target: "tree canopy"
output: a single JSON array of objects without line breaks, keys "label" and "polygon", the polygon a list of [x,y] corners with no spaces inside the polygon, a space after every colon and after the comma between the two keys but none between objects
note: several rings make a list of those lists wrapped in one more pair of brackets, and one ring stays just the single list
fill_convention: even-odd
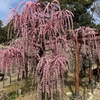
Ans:
[{"label": "tree canopy", "polygon": [[[75,28],[81,26],[86,26],[95,27],[95,24],[93,23],[93,19],[89,12],[87,12],[87,9],[89,9],[91,5],[92,5],[94,0],[57,0],[60,2],[61,6],[62,9],[66,9],[66,8],[71,11],[72,11],[73,15],[74,13],[74,19],[73,17],[74,22],[74,26]],[[45,1],[47,0],[39,0],[41,1]],[[47,1],[52,1],[53,0],[49,0]]]}]

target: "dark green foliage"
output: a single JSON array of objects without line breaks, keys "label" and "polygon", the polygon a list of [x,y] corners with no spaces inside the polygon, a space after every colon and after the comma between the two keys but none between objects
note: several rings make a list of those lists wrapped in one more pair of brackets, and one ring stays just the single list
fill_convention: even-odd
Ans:
[{"label": "dark green foliage", "polygon": [[0,29],[3,25],[1,19],[0,21]]},{"label": "dark green foliage", "polygon": [[[76,28],[80,26],[84,26],[95,27],[95,24],[93,23],[93,19],[91,15],[90,15],[88,11],[87,13],[87,9],[89,9],[92,4],[94,1],[95,0],[57,0],[60,2],[61,6],[62,9],[66,9],[66,8],[71,11],[73,12],[74,16],[73,21],[74,19],[74,28]],[[42,1],[47,1],[45,0],[39,0]],[[53,1],[51,0],[46,0],[49,1]]]},{"label": "dark green foliage", "polygon": [[67,79],[68,77],[68,71],[66,69],[66,72],[64,74],[64,78]]},{"label": "dark green foliage", "polygon": [[4,28],[0,28],[0,43],[5,42],[7,38],[7,31],[5,30],[5,26]]},{"label": "dark green foliage", "polygon": [[16,91],[11,91],[13,92],[8,93],[6,98],[7,100],[11,99],[11,100],[15,99],[17,95],[18,95]]},{"label": "dark green foliage", "polygon": [[4,42],[8,41],[7,36],[7,32],[8,28],[7,27],[9,26],[3,26],[3,24],[1,20],[0,21],[0,43],[4,43]]},{"label": "dark green foliage", "polygon": [[94,0],[73,0],[69,1],[67,5],[67,9],[71,10],[73,12],[74,16],[73,21],[74,19],[74,26],[75,28],[81,26],[87,26],[94,27],[95,25],[93,22],[93,18],[92,17],[89,13],[88,11],[87,13],[87,9],[89,9],[89,8],[92,4]]},{"label": "dark green foliage", "polygon": [[100,32],[100,24],[99,24],[97,25],[96,26],[96,30],[97,28]]}]

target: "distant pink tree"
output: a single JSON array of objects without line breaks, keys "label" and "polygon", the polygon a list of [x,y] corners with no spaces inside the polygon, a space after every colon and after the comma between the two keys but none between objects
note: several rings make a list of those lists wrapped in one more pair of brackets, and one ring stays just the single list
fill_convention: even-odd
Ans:
[{"label": "distant pink tree", "polygon": [[11,75],[12,73],[12,69],[14,69],[15,68],[18,73],[19,68],[22,68],[20,66],[22,65],[23,57],[19,49],[13,47],[9,47],[5,49],[0,51],[0,70],[3,71],[4,69],[5,73],[3,74],[8,74],[6,73],[10,71]]}]

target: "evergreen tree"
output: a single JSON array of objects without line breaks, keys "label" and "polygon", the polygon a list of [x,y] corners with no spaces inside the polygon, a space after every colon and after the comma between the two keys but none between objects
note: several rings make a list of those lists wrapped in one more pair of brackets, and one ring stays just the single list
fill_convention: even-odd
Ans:
[{"label": "evergreen tree", "polygon": [[[74,26],[75,28],[81,26],[86,26],[95,27],[95,23],[94,25],[93,20],[94,20],[90,14],[87,10],[88,9],[89,9],[92,4],[94,0],[57,0],[60,2],[62,10],[63,9],[67,9],[73,12],[74,16],[73,21],[74,19]],[[47,1],[45,0],[39,0],[42,1]],[[53,1],[51,0],[46,0],[49,1]]]},{"label": "evergreen tree", "polygon": [[3,26],[3,24],[1,20],[0,21],[0,43],[6,42],[7,40],[7,26]]}]

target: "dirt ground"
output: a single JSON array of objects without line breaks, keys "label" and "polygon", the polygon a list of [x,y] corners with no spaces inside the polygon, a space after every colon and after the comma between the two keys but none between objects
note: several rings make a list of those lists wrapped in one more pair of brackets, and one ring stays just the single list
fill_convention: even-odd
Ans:
[{"label": "dirt ground", "polygon": [[92,99],[90,100],[100,100],[100,90],[96,90],[95,94],[94,94]]},{"label": "dirt ground", "polygon": [[[0,99],[3,95],[3,93],[6,93],[4,92],[9,93],[11,91],[12,91],[16,90],[20,88],[24,85],[25,81],[19,81],[18,83],[16,75],[13,75],[12,78],[12,83],[10,86],[10,79],[7,75],[5,78],[4,86],[5,86],[3,89],[3,82],[0,81]],[[69,96],[72,96],[73,95],[75,90],[74,85],[74,80],[75,82],[74,78],[74,74],[70,74],[69,73],[68,78],[65,84],[64,92],[63,96],[63,100],[69,100]],[[36,88],[35,90],[31,89],[31,92],[29,89],[28,92],[23,95],[21,95],[17,98],[15,99],[18,100],[38,100],[40,99],[36,99],[37,94],[36,93]],[[99,89],[95,89],[95,93],[93,95],[90,93],[91,91],[87,89],[86,90],[86,100],[100,100],[100,90]],[[79,87],[80,91],[80,94],[82,97],[83,93],[83,89],[82,85],[84,85],[84,81],[85,83],[88,79],[86,79],[86,78],[82,80],[82,84],[80,84],[80,89]]]}]

